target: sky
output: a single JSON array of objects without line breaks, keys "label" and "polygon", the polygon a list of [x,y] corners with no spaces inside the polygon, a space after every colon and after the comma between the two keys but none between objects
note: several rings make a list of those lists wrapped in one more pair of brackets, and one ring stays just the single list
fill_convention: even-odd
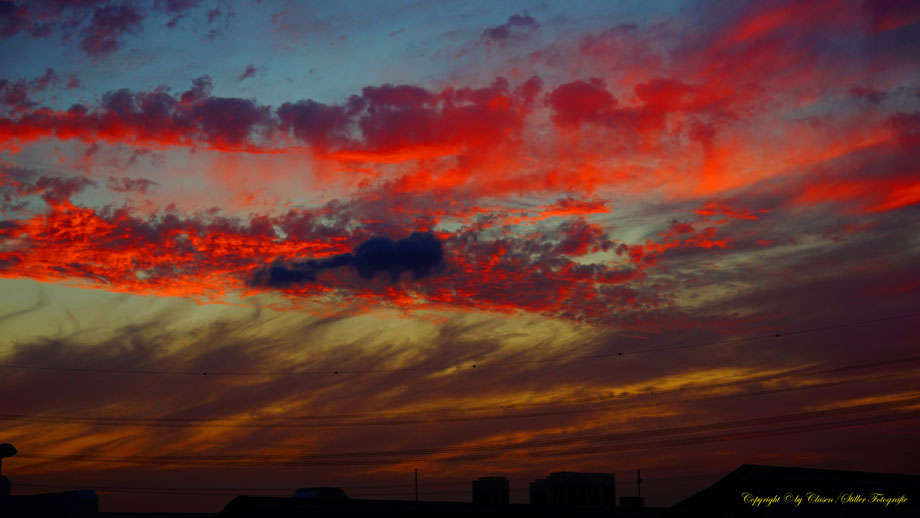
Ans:
[{"label": "sky", "polygon": [[918,474],[920,393],[920,3],[896,1],[642,2],[309,2],[197,0],[5,1],[0,1],[0,436],[20,451],[2,464],[16,494],[79,488],[97,489],[101,510],[220,510],[234,494],[284,495],[301,486],[341,486],[354,498],[411,498],[413,470],[418,468],[421,499],[470,501],[470,480],[490,474],[510,477],[512,502],[527,502],[527,483],[556,470],[615,473],[619,495],[634,495],[635,469],[642,469],[647,505],[670,506],[745,463]]}]

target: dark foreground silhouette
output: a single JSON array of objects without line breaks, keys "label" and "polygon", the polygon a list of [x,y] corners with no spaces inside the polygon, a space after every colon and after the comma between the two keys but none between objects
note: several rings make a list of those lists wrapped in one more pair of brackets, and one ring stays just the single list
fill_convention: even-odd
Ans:
[{"label": "dark foreground silhouette", "polygon": [[[920,476],[895,474],[750,465],[746,463],[711,486],[669,508],[646,508],[641,497],[622,497],[619,506],[615,505],[614,475],[610,474],[566,472],[553,473],[530,484],[530,504],[508,504],[509,481],[503,477],[481,477],[472,483],[473,503],[450,502],[350,499],[343,489],[332,487],[299,488],[290,498],[239,496],[230,501],[220,513],[143,513],[100,513],[97,494],[90,490],[11,496],[11,482],[0,473],[0,518],[27,518],[53,516],[61,518],[108,517],[241,517],[263,518],[306,517],[310,518],[393,517],[458,518],[462,517],[573,518],[607,517],[612,518],[728,517],[864,518],[920,516]],[[0,461],[18,453],[12,445],[0,443]]]}]

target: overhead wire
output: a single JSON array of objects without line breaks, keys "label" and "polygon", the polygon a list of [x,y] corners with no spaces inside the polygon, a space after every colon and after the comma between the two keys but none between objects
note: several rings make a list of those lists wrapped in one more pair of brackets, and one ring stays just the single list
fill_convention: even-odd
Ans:
[{"label": "overhead wire", "polygon": [[[458,453],[493,453],[522,450],[533,451],[545,447],[589,443],[603,443],[740,428],[786,423],[810,419],[834,417],[920,405],[920,396],[888,401],[852,405],[819,410],[686,426],[595,435],[579,436],[500,444],[451,446],[388,450],[287,454],[233,455],[206,455],[116,456],[88,454],[57,455],[37,453],[21,453],[19,457],[40,460],[107,462],[137,464],[235,465],[241,464],[278,465],[320,465],[344,463],[348,464],[355,460],[389,463],[393,457],[414,457]],[[920,415],[920,411],[907,411],[882,417],[887,419],[898,420]]]},{"label": "overhead wire", "polygon": [[[670,439],[652,442],[575,448],[567,450],[553,450],[542,453],[538,450],[513,451],[493,451],[462,453],[456,456],[431,459],[372,458],[327,460],[291,461],[267,463],[266,461],[226,462],[211,465],[223,467],[298,468],[306,466],[377,465],[402,464],[411,461],[425,460],[431,462],[465,462],[477,460],[490,460],[498,458],[508,458],[508,453],[512,453],[511,457],[564,457],[589,454],[608,453],[620,451],[682,446],[691,446],[711,442],[761,438],[775,436],[871,425],[911,419],[920,419],[920,410],[899,413],[806,425],[790,426],[774,429],[759,430],[740,434],[724,433],[698,437]],[[160,462],[149,460],[75,458],[55,456],[46,456],[22,455],[31,458],[59,461],[63,460],[105,462],[136,464],[179,464],[199,466],[206,465],[198,462]]]},{"label": "overhead wire", "polygon": [[[162,491],[230,491],[234,492],[243,491],[293,491],[301,487],[301,485],[269,486],[246,486],[242,485],[232,486],[212,486],[198,487],[168,486],[125,486],[117,484],[99,483],[94,482],[77,484],[49,484],[37,482],[20,482],[16,481],[14,486],[57,489],[80,489],[90,487],[101,489],[140,489]],[[364,484],[358,485],[345,484],[341,486],[351,490],[361,491],[366,490],[380,490],[404,488],[408,484],[374,484],[368,485]],[[425,487],[453,487],[459,484],[469,484],[469,480],[459,481],[429,481],[424,482]]]},{"label": "overhead wire", "polygon": [[[265,487],[253,486],[194,487],[170,486],[126,486],[115,484],[90,482],[78,484],[46,483],[25,483],[16,481],[14,487],[20,487],[42,489],[75,490],[91,489],[100,492],[153,492],[157,493],[172,492],[192,495],[197,494],[236,495],[242,492],[257,493],[291,493],[299,489],[297,485]],[[349,494],[360,498],[368,496],[393,496],[403,494],[412,490],[411,482],[402,484],[368,485],[338,485]],[[455,481],[425,481],[419,493],[425,495],[436,494],[461,493],[470,494],[470,480],[459,480]],[[441,490],[433,491],[427,488],[436,487],[448,487],[455,488],[459,486],[468,486],[462,490]],[[616,486],[634,486],[635,482],[628,480],[618,480]],[[510,491],[527,491],[528,487],[511,487]],[[665,477],[643,480],[668,480],[676,477]],[[374,491],[387,489],[394,490],[403,489],[406,491]]]}]

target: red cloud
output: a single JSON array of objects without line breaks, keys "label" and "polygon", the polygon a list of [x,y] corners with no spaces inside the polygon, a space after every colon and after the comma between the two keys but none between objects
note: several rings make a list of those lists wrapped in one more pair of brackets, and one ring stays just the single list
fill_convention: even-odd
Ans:
[{"label": "red cloud", "polygon": [[553,111],[553,119],[559,126],[570,126],[588,122],[599,124],[607,122],[613,115],[618,102],[611,93],[607,91],[605,83],[597,78],[592,78],[587,81],[576,81],[560,85],[549,94],[547,101]]},{"label": "red cloud", "polygon": [[293,138],[323,154],[342,160],[375,161],[405,160],[465,152],[480,148],[489,148],[507,140],[521,129],[529,107],[540,87],[539,79],[532,79],[513,91],[506,80],[499,78],[486,88],[447,88],[440,92],[432,92],[410,85],[368,87],[341,105],[329,105],[310,100],[282,104],[275,113],[251,100],[211,96],[211,79],[206,76],[194,81],[193,87],[177,98],[162,90],[143,92],[120,90],[106,93],[100,106],[91,109],[77,104],[66,111],[37,109],[17,117],[0,118],[0,145],[34,141],[42,138],[79,139],[88,142],[103,141],[151,146],[202,146],[228,151],[270,152],[275,150],[272,139],[283,143]]},{"label": "red cloud", "polygon": [[[458,232],[437,234],[444,244],[444,264],[417,278],[362,275],[359,255],[352,257],[357,270],[334,268],[361,243],[372,243],[366,230],[344,230],[351,225],[348,216],[336,222],[325,219],[324,210],[313,212],[289,212],[281,216],[254,216],[244,221],[216,216],[183,217],[167,212],[143,219],[124,209],[99,211],[74,205],[68,201],[48,198],[48,213],[0,226],[0,277],[27,277],[44,281],[68,281],[115,291],[215,299],[231,292],[250,294],[266,290],[279,290],[294,301],[337,300],[345,304],[386,304],[407,308],[447,306],[474,310],[535,312],[558,318],[600,323],[611,322],[626,314],[653,310],[665,303],[660,295],[642,294],[629,284],[642,279],[642,270],[630,266],[577,263],[570,258],[613,248],[615,244],[600,226],[578,219],[564,221],[549,234],[520,238],[490,236],[486,230],[473,225]],[[295,264],[317,265],[307,275],[289,276],[297,282],[274,285],[256,282],[279,259]],[[547,214],[566,209],[581,214],[599,210],[591,204],[567,199],[547,208]]]},{"label": "red cloud", "polygon": [[795,200],[797,203],[809,205],[828,202],[846,202],[856,205],[861,210],[867,212],[884,212],[915,204],[920,202],[920,181],[917,173],[908,174],[876,179],[837,179],[825,181],[809,182]]},{"label": "red cloud", "polygon": [[0,118],[0,145],[31,141],[51,137],[65,140],[78,139],[88,142],[103,141],[151,146],[189,146],[200,145],[227,150],[253,149],[254,145],[249,139],[254,130],[267,127],[271,122],[269,109],[245,99],[210,97],[210,79],[205,77],[195,81],[194,87],[178,99],[161,90],[134,93],[128,90],[109,92],[103,98],[101,106],[92,111],[81,105],[75,105],[65,112],[39,108],[18,118]]},{"label": "red cloud", "polygon": [[760,217],[756,214],[768,213],[770,210],[764,209],[755,211],[750,209],[739,209],[733,208],[715,201],[711,201],[706,203],[700,208],[695,211],[698,215],[705,216],[724,215],[736,219],[756,220]]},{"label": "red cloud", "polygon": [[[23,276],[46,281],[77,279],[109,290],[211,298],[230,291],[246,291],[245,275],[275,257],[305,254],[320,256],[344,251],[341,241],[328,238],[318,226],[307,222],[309,217],[290,214],[275,221],[281,228],[290,230],[292,235],[284,240],[277,237],[269,220],[257,217],[244,224],[228,219],[188,219],[168,213],[149,220],[142,220],[123,210],[97,212],[92,209],[74,206],[68,201],[51,200],[49,212],[14,224],[2,231],[3,241],[16,244],[0,252],[0,276],[9,277]],[[315,237],[304,235],[304,227]]]}]

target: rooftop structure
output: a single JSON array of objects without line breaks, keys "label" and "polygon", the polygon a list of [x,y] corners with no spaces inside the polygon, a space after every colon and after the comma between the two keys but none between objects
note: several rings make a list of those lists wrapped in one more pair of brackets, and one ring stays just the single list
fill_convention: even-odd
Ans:
[{"label": "rooftop structure", "polygon": [[506,477],[492,476],[487,477],[480,477],[472,482],[473,504],[494,505],[505,505],[510,503],[510,485],[509,481]]},{"label": "rooftop structure", "polygon": [[614,474],[596,473],[564,472],[554,472],[545,478],[536,480],[530,483],[530,505],[537,505],[603,507],[612,507],[616,506],[615,479]]}]

